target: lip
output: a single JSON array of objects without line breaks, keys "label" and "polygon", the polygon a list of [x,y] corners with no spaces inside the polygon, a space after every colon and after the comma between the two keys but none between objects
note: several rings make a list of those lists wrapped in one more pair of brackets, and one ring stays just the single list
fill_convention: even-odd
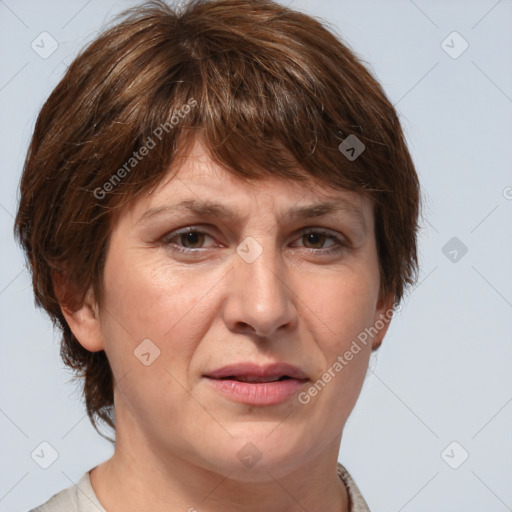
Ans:
[{"label": "lip", "polygon": [[[275,363],[262,366],[252,363],[236,363],[209,372],[203,376],[213,387],[216,391],[232,400],[249,405],[263,406],[276,405],[285,401],[295,394],[309,379],[305,373],[295,366],[285,363]],[[279,379],[283,380],[268,381],[268,379]]]}]

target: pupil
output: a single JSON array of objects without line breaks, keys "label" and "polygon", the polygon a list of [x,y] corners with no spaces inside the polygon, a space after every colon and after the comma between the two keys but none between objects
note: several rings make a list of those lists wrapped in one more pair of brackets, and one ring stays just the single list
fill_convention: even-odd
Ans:
[{"label": "pupil", "polygon": [[198,237],[197,238],[197,233],[189,233],[187,234],[188,240],[188,242],[193,244],[196,243],[197,243]]},{"label": "pupil", "polygon": [[306,235],[307,237],[307,243],[313,245],[315,245],[321,243],[323,240],[324,235],[319,234],[315,233],[310,233]]},{"label": "pupil", "polygon": [[195,232],[190,232],[185,234],[184,235],[184,245],[195,245],[199,244],[201,240],[200,237],[199,233]]}]

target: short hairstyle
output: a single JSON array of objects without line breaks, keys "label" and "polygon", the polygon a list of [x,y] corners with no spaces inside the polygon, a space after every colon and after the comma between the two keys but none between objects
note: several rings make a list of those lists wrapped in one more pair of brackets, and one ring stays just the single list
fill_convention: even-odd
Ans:
[{"label": "short hairstyle", "polygon": [[[25,252],[32,275],[36,304],[44,308],[62,333],[61,354],[64,361],[84,382],[83,390],[88,417],[98,431],[98,419],[115,429],[113,406],[113,375],[104,351],[89,352],[78,343],[62,314],[60,303],[78,309],[90,288],[101,305],[103,271],[109,236],[117,213],[140,193],[154,188],[168,171],[176,156],[184,151],[195,137],[200,137],[215,161],[245,180],[275,177],[304,182],[311,179],[337,190],[353,190],[373,200],[381,296],[393,294],[395,306],[401,301],[405,288],[415,282],[417,271],[417,238],[420,192],[418,180],[396,112],[376,80],[346,45],[318,20],[268,0],[192,1],[177,11],[162,2],[150,2],[129,10],[78,55],[44,105],[38,117],[21,177],[19,206],[14,231]],[[65,276],[66,294],[57,297],[54,276]]]}]

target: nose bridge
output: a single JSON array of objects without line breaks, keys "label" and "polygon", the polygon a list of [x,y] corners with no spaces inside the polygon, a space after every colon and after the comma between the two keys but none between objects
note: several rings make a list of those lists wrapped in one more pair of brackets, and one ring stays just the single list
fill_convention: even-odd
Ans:
[{"label": "nose bridge", "polygon": [[243,274],[246,282],[251,286],[255,298],[261,297],[262,307],[264,304],[264,299],[273,300],[281,298],[283,292],[282,288],[284,285],[282,278],[279,274],[282,273],[282,267],[278,252],[269,239],[265,245],[261,245],[260,254],[252,261],[243,260],[238,262],[238,266]]},{"label": "nose bridge", "polygon": [[285,326],[289,327],[294,321],[294,308],[291,291],[288,287],[286,281],[286,274],[281,256],[273,238],[271,235],[257,239],[248,236],[238,247],[232,271],[225,312],[226,320],[231,329],[243,329],[261,336],[269,336],[277,330]]}]

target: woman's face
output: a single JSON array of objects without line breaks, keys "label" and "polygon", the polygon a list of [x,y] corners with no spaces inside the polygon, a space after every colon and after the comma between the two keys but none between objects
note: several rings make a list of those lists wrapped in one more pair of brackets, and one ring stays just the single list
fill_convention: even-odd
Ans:
[{"label": "woman's face", "polygon": [[[115,222],[105,263],[103,301],[99,311],[97,340],[89,340],[88,347],[104,348],[114,372],[118,443],[133,441],[170,461],[174,456],[204,468],[249,481],[278,476],[312,461],[338,444],[345,423],[355,403],[365,377],[372,344],[381,339],[387,327],[381,320],[391,303],[379,303],[379,272],[371,201],[355,193],[333,190],[312,184],[305,185],[272,178],[249,185],[214,163],[198,142],[173,179],[164,180],[154,192],[136,200]],[[373,339],[360,335],[377,323],[381,328]]]}]

